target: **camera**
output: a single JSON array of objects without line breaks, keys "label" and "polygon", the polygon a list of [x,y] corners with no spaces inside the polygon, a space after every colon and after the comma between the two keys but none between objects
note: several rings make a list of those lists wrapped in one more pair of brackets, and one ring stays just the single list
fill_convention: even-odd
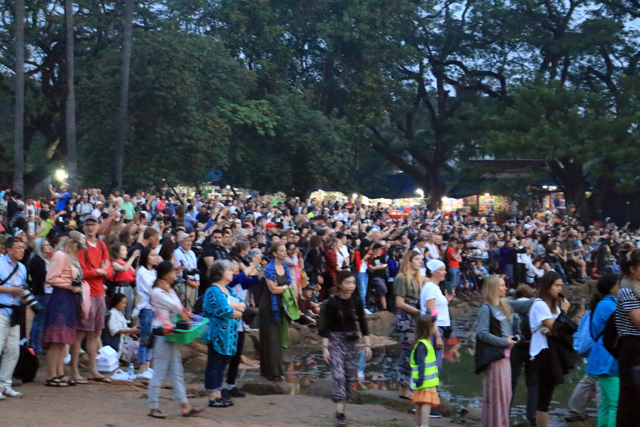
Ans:
[{"label": "camera", "polygon": [[519,334],[514,336],[513,335],[513,339],[517,342],[515,343],[518,343],[524,340],[524,336]]},{"label": "camera", "polygon": [[27,290],[25,290],[20,297],[21,300],[26,303],[36,315],[43,311],[44,309],[43,305],[39,302],[31,292]]},{"label": "camera", "polygon": [[183,277],[199,275],[198,274],[201,272],[197,269],[184,269],[183,272]]}]

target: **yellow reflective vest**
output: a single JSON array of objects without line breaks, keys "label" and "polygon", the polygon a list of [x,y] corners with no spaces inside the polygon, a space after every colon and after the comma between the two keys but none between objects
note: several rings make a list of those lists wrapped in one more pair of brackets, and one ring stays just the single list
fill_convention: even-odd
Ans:
[{"label": "yellow reflective vest", "polygon": [[412,373],[411,390],[420,390],[425,389],[439,385],[438,369],[436,360],[435,351],[430,341],[425,339],[423,339],[418,342],[425,345],[427,349],[427,354],[424,363],[424,379],[422,383],[418,388],[415,384],[419,378],[419,367],[415,359],[415,352],[417,345],[412,351],[410,357],[410,365],[412,369]]}]

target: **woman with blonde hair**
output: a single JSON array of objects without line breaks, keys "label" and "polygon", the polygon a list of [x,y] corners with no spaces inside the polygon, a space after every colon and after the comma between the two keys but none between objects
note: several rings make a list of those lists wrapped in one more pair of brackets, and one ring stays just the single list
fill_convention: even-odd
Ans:
[{"label": "woman with blonde hair", "polygon": [[420,271],[424,266],[423,257],[418,251],[410,250],[404,255],[399,272],[394,282],[396,305],[398,312],[396,319],[396,327],[400,336],[401,348],[401,355],[398,370],[398,382],[400,386],[399,398],[411,399],[412,395],[410,388],[412,373],[410,362],[410,355],[413,348],[414,335],[418,317],[421,313],[420,304],[420,296],[422,285],[425,280]]},{"label": "woman with blonde hair", "polygon": [[486,345],[499,348],[504,352],[504,357],[489,364],[484,371],[483,386],[482,427],[509,427],[509,410],[512,396],[511,381],[510,350],[517,342],[517,338],[513,336],[512,323],[512,309],[505,299],[507,288],[504,279],[497,275],[492,275],[486,279],[483,288],[483,295],[485,302],[478,314],[478,330],[477,339]]}]

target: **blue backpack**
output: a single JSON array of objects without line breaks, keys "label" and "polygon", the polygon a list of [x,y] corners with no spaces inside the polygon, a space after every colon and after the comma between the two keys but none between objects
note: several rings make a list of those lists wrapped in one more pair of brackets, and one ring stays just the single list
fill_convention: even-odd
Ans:
[{"label": "blue backpack", "polygon": [[601,334],[594,339],[591,330],[591,323],[593,311],[591,311],[582,316],[578,329],[573,336],[574,340],[573,346],[582,358],[587,358],[598,339],[603,335]]}]

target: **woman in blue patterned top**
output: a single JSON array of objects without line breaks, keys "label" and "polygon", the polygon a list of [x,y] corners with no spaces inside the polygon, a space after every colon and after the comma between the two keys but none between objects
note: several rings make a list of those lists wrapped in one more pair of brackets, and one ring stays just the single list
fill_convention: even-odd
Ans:
[{"label": "woman in blue patterned top", "polygon": [[221,398],[221,390],[225,370],[232,356],[236,353],[238,338],[238,323],[246,306],[240,297],[228,286],[233,281],[233,266],[231,262],[226,260],[219,260],[214,262],[209,271],[209,276],[213,284],[206,292],[204,299],[204,313],[210,323],[209,330],[204,338],[208,346],[208,359],[205,374],[205,388],[208,394],[210,407],[228,407],[233,405],[233,401]]}]

